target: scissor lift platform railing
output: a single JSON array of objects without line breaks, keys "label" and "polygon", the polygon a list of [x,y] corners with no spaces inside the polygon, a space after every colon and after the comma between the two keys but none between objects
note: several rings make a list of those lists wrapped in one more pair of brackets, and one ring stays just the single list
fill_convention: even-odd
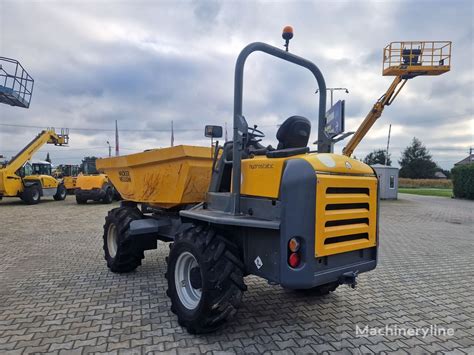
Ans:
[{"label": "scissor lift platform railing", "polygon": [[0,57],[0,103],[4,103],[12,106],[16,106],[25,108],[29,108],[30,103],[33,90],[34,80],[17,60],[4,57]]},{"label": "scissor lift platform railing", "polygon": [[392,42],[384,48],[383,76],[404,76],[409,75],[413,76],[422,75],[440,75],[450,70],[451,60],[451,41],[407,41],[403,42]]}]

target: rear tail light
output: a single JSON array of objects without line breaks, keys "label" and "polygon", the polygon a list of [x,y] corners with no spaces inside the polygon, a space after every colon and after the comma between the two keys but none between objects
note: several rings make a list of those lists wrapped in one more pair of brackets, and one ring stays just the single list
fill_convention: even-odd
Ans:
[{"label": "rear tail light", "polygon": [[292,268],[295,268],[299,266],[301,260],[299,254],[297,253],[291,253],[288,260],[289,264]]},{"label": "rear tail light", "polygon": [[299,238],[297,237],[292,237],[288,242],[288,263],[292,268],[296,268],[300,266],[301,262],[301,243]]}]

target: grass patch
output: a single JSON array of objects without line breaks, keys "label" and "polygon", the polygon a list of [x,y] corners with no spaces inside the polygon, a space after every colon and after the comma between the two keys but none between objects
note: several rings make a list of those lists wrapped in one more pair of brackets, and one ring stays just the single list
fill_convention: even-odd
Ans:
[{"label": "grass patch", "polygon": [[401,193],[405,193],[418,195],[431,196],[448,197],[452,197],[453,194],[452,189],[429,188],[428,188],[399,188],[399,192]]}]

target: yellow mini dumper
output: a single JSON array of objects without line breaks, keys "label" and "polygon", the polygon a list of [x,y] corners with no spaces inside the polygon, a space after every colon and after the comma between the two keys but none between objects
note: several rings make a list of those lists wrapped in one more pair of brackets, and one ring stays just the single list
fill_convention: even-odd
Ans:
[{"label": "yellow mini dumper", "polygon": [[76,177],[75,192],[76,200],[77,204],[86,204],[88,200],[96,201],[100,201],[103,203],[108,204],[112,203],[117,194],[113,185],[110,181],[107,175],[99,172],[96,168],[96,157],[87,157],[82,161],[81,168],[81,173]]},{"label": "yellow mini dumper", "polygon": [[[328,134],[331,130],[326,114],[326,85],[321,72],[312,62],[264,43],[252,43],[243,49],[237,60],[235,74],[233,141],[214,148],[182,146],[153,150],[131,155],[97,160],[97,166],[106,172],[124,199],[120,207],[111,210],[106,218],[103,237],[105,257],[108,267],[114,272],[130,272],[141,264],[145,250],[156,248],[158,240],[171,242],[166,274],[171,310],[177,315],[179,324],[192,333],[203,333],[215,330],[236,313],[246,288],[244,276],[252,274],[289,289],[310,291],[318,295],[328,294],[344,283],[355,288],[357,275],[376,268],[378,240],[378,186],[377,175],[370,166],[349,157],[347,152],[353,150],[364,134],[358,131],[343,155],[331,153],[337,138]],[[314,76],[320,91],[319,106],[318,151],[312,151],[307,147],[311,127],[310,120],[300,116],[293,116],[284,121],[277,133],[279,143],[276,148],[259,144],[264,135],[256,126],[249,128],[242,112],[242,97],[244,64],[248,56],[255,51],[260,51],[308,69]],[[415,58],[437,55],[436,48],[432,51],[412,51],[404,44],[399,54],[395,75],[409,78],[427,73],[438,74],[449,70],[449,58],[443,57],[429,65]],[[372,110],[361,129],[366,129],[376,118],[388,101],[378,101],[376,115]],[[221,137],[222,130],[214,126],[207,126],[205,132],[212,137]],[[283,34],[287,49],[292,33],[287,27]]]}]

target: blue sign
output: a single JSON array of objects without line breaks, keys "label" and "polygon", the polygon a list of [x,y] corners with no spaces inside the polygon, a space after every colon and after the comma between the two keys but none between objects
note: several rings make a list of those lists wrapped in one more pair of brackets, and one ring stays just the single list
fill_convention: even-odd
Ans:
[{"label": "blue sign", "polygon": [[326,116],[326,121],[325,132],[327,136],[331,138],[335,136],[344,132],[344,118],[345,100],[339,100],[327,111]]}]

